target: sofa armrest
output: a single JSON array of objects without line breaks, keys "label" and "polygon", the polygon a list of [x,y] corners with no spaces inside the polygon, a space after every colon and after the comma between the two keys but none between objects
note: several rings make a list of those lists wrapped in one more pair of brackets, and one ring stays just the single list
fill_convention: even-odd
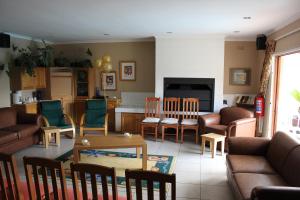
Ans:
[{"label": "sofa armrest", "polygon": [[271,140],[267,138],[249,137],[228,137],[228,154],[241,155],[265,155],[269,146],[270,141]]},{"label": "sofa armrest", "polygon": [[17,123],[20,124],[34,124],[39,126],[40,128],[42,124],[42,116],[37,114],[20,113],[18,113],[17,116]]},{"label": "sofa armrest", "polygon": [[200,125],[207,126],[207,125],[220,124],[221,117],[220,115],[216,113],[213,113],[211,114],[200,115],[199,117],[199,121]]},{"label": "sofa armrest", "polygon": [[299,200],[300,198],[300,187],[294,187],[274,186],[259,186],[257,187],[256,187],[252,190],[251,197],[252,200],[284,200],[282,199],[291,200]]},{"label": "sofa armrest", "polygon": [[242,119],[236,120],[231,122],[229,125],[230,126],[237,126],[250,123],[256,123],[256,118],[244,118]]}]

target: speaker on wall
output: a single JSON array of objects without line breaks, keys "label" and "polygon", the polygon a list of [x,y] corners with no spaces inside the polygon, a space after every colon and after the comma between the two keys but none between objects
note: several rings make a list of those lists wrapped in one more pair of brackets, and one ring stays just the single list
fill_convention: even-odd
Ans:
[{"label": "speaker on wall", "polygon": [[266,36],[262,34],[263,35],[258,35],[256,39],[256,46],[257,50],[265,50],[266,48],[266,44],[267,38]]},{"label": "speaker on wall", "polygon": [[10,35],[4,33],[0,33],[0,48],[10,48]]}]

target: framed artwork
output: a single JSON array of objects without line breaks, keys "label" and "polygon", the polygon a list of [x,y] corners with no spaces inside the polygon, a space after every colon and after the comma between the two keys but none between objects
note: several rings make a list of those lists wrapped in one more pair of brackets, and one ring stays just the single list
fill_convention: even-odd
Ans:
[{"label": "framed artwork", "polygon": [[229,81],[230,85],[250,85],[251,79],[251,69],[247,68],[230,68],[230,74]]},{"label": "framed artwork", "polygon": [[116,76],[116,72],[114,71],[110,72],[102,72],[101,75],[101,86],[102,90],[117,90]]},{"label": "framed artwork", "polygon": [[134,61],[120,61],[120,80],[125,81],[135,81],[136,79],[136,62]]}]

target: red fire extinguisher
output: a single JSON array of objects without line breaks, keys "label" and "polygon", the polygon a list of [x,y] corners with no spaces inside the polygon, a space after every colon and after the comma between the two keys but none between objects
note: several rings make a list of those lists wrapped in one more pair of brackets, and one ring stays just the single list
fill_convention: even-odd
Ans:
[{"label": "red fire extinguisher", "polygon": [[265,100],[263,96],[261,95],[257,95],[255,100],[256,110],[256,116],[259,117],[263,117],[264,115],[265,104]]}]

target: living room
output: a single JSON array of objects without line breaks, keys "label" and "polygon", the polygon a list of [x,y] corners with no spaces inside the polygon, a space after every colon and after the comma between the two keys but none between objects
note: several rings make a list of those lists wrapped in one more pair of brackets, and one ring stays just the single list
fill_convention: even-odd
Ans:
[{"label": "living room", "polygon": [[[199,1],[177,2],[146,2],[132,1],[112,2],[96,1],[86,2],[76,1],[71,4],[67,1],[53,2],[32,0],[20,2],[0,2],[0,129],[1,139],[0,152],[12,155],[16,160],[16,166],[27,195],[29,190],[23,158],[30,157],[39,157],[61,162],[65,172],[69,198],[73,197],[71,162],[88,163],[113,168],[116,173],[118,199],[127,197],[125,169],[142,169],[176,177],[176,199],[299,199],[300,183],[290,177],[289,169],[296,179],[299,173],[292,169],[299,167],[299,156],[295,153],[299,150],[300,126],[299,105],[300,97],[295,66],[299,66],[300,32],[300,3],[295,0],[240,2],[236,0],[207,2]],[[130,148],[119,146],[119,138],[130,139]],[[168,199],[173,199],[172,187],[167,185],[165,192]],[[154,185],[154,198],[164,199],[160,195],[158,185]],[[238,170],[240,166],[248,162],[254,165],[255,171],[252,166]],[[275,158],[281,149],[286,159]],[[147,185],[142,185],[142,196],[146,197]],[[262,158],[266,167],[259,170]],[[100,120],[103,126],[98,127],[94,124]],[[105,114],[98,117],[96,109]],[[204,138],[211,142],[203,145]],[[247,161],[243,154],[253,159]],[[188,124],[183,123],[187,114]],[[278,130],[286,133],[277,135]],[[133,190],[133,198],[138,198]],[[49,108],[57,109],[50,113]],[[89,189],[88,194],[92,193],[94,189]],[[195,119],[197,124],[190,124]],[[223,145],[217,146],[219,140]],[[62,121],[57,119],[63,115]],[[253,177],[245,177],[252,173]],[[36,132],[33,137],[30,132]],[[284,140],[284,144],[277,143]],[[170,107],[167,101],[172,102]]]}]

